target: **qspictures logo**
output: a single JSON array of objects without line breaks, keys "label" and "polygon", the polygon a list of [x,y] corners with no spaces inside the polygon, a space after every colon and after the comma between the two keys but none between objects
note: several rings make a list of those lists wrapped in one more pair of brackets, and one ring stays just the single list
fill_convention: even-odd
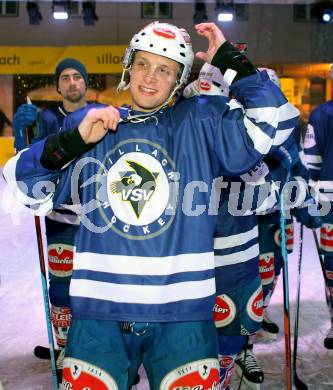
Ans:
[{"label": "qspictures logo", "polygon": [[20,57],[15,54],[14,55],[8,56],[0,56],[0,66],[11,66],[20,65],[21,61]]}]

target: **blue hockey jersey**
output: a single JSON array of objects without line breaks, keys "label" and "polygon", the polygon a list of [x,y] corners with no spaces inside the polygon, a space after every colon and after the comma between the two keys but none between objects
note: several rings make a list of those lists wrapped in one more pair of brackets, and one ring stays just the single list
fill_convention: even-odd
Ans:
[{"label": "blue hockey jersey", "polygon": [[333,221],[333,213],[331,205],[333,201],[333,165],[332,161],[333,139],[333,99],[318,106],[313,111],[310,116],[304,143],[304,153],[312,185],[318,192],[319,203],[323,204],[322,216],[328,218],[330,223]]},{"label": "blue hockey jersey", "polygon": [[[110,132],[90,150],[60,171],[49,171],[41,165],[40,159],[44,149],[45,141],[36,144],[8,162],[4,171],[7,181],[15,180],[22,189],[27,188],[25,200],[32,208],[45,212],[70,199],[82,205],[81,224],[76,239],[76,250],[70,290],[73,318],[94,318],[124,321],[179,321],[211,319],[215,296],[214,246],[213,240],[218,208],[211,204],[215,193],[215,179],[221,175],[238,176],[258,165],[272,147],[282,107],[287,103],[284,95],[273,86],[264,75],[256,74],[237,81],[230,87],[237,98],[237,104],[231,103],[224,97],[198,97],[179,100],[173,107],[163,110],[141,123],[125,122],[119,124],[117,132]],[[66,119],[65,127],[72,129],[77,126],[88,109],[81,109]],[[294,128],[299,118],[291,116],[289,126]],[[42,180],[46,185],[40,190]]]}]

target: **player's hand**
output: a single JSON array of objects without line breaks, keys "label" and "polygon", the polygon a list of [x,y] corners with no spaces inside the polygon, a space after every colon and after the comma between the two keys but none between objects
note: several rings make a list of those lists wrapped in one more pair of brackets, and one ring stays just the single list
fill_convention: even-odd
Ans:
[{"label": "player's hand", "polygon": [[38,113],[38,109],[36,105],[30,104],[22,104],[18,109],[15,114],[13,120],[14,140],[14,146],[17,152],[27,147],[26,132],[26,127],[34,123],[37,119]]},{"label": "player's hand", "polygon": [[212,59],[219,48],[226,40],[223,33],[215,23],[202,23],[195,25],[195,27],[197,34],[206,37],[208,41],[208,48],[206,52],[197,52],[196,57],[200,58],[206,62],[211,63]]},{"label": "player's hand", "polygon": [[109,129],[116,131],[120,117],[119,111],[112,106],[103,108],[94,108],[89,110],[84,118],[78,127],[80,134],[82,138],[86,144],[95,143],[99,141],[105,136]]},{"label": "player's hand", "polygon": [[34,123],[36,121],[38,113],[38,107],[32,104],[22,104],[18,109],[15,114],[13,120],[18,127],[23,128]]}]

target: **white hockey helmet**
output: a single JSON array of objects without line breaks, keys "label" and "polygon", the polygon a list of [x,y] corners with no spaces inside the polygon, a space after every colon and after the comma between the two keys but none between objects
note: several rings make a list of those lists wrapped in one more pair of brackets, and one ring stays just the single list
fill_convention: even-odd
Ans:
[{"label": "white hockey helmet", "polygon": [[279,78],[275,70],[269,68],[261,67],[263,68],[258,68],[259,72],[266,71],[270,79],[274,84],[280,88],[281,88],[281,83]]},{"label": "white hockey helmet", "polygon": [[[167,23],[161,23],[156,21],[149,24],[136,34],[132,38],[129,45],[126,50],[123,60],[124,73],[129,70],[134,58],[134,53],[140,50],[163,56],[173,60],[181,64],[181,69],[177,80],[178,88],[185,83],[190,73],[194,58],[190,37],[186,30]],[[127,84],[123,82],[118,88],[123,89]]]},{"label": "white hockey helmet", "polygon": [[186,98],[188,98],[199,95],[211,95],[220,96],[222,95],[228,97],[229,95],[229,88],[224,79],[222,74],[219,69],[212,65],[205,62],[200,71],[197,79],[185,87],[183,94]]},{"label": "white hockey helmet", "polygon": [[220,69],[206,62],[202,67],[199,73],[199,85],[201,90],[205,88],[205,83],[206,83],[206,88],[210,87],[207,84],[208,82],[211,86],[211,89],[215,92],[216,87],[221,93],[209,93],[212,94],[219,94],[228,97],[229,95],[229,87],[224,79]]}]

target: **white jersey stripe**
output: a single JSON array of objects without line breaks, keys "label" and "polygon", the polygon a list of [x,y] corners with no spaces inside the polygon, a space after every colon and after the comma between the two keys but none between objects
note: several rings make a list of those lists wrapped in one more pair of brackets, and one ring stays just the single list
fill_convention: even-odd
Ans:
[{"label": "white jersey stripe", "polygon": [[86,252],[76,252],[74,256],[74,270],[87,270],[110,273],[120,274],[143,275],[169,275],[181,272],[204,271],[214,269],[214,252],[184,254],[172,256],[160,257],[150,257],[110,255]]},{"label": "white jersey stripe", "polygon": [[283,144],[286,140],[292,133],[294,129],[295,128],[288,128],[290,129],[278,130],[276,131],[276,135],[273,142],[273,146],[274,144],[275,146]]},{"label": "white jersey stripe", "polygon": [[253,119],[255,122],[260,123],[266,122],[268,124],[276,128],[279,122],[279,115],[278,117],[279,108],[273,107],[257,107],[259,108],[246,109],[246,116],[249,118]]},{"label": "white jersey stripe", "polygon": [[308,169],[317,170],[321,170],[321,166],[317,166],[307,163],[307,167]]},{"label": "white jersey stripe", "polygon": [[260,107],[256,108],[246,109],[246,114],[248,117],[253,119],[260,118],[260,122],[265,122],[273,126],[273,127],[277,127],[277,124],[286,121],[293,119],[299,116],[299,110],[288,102],[279,107]]},{"label": "white jersey stripe", "polygon": [[70,288],[70,295],[72,296],[107,300],[115,302],[124,303],[157,304],[162,304],[191,299],[198,299],[207,297],[215,294],[215,278],[211,278],[203,281],[197,281],[181,282],[162,286],[142,285],[133,285],[119,284],[72,278]]},{"label": "white jersey stripe", "polygon": [[227,255],[216,255],[215,258],[215,267],[218,267],[239,264],[237,263],[242,263],[250,260],[258,256],[259,256],[259,246],[256,242],[256,244],[247,249],[243,251],[241,251]]},{"label": "white jersey stripe", "polygon": [[271,138],[248,118],[245,115],[244,120],[244,125],[247,130],[247,132],[252,141],[254,145],[254,147],[259,153],[263,154],[267,154],[271,147],[273,143],[273,139]]},{"label": "white jersey stripe", "polygon": [[309,163],[322,163],[323,161],[322,156],[318,155],[312,155],[306,154],[305,157],[306,162]]},{"label": "white jersey stripe", "polygon": [[214,239],[214,249],[222,249],[231,248],[237,246],[242,245],[257,237],[258,237],[258,227],[256,224],[251,230],[238,234],[222,237],[218,237]]}]

